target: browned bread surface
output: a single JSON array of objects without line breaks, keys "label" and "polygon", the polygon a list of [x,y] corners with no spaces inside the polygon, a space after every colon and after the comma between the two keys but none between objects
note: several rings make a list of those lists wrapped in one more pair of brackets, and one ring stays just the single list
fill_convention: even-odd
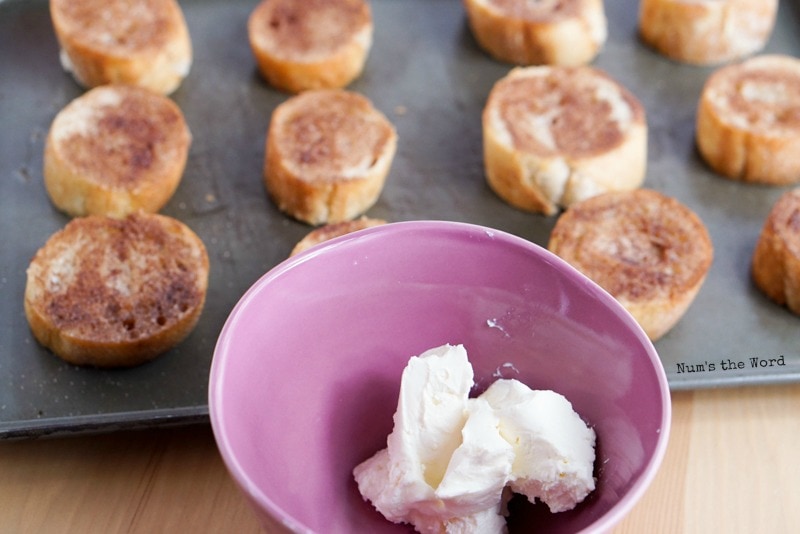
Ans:
[{"label": "browned bread surface", "polygon": [[704,224],[691,210],[673,198],[648,189],[640,189],[635,191],[606,193],[575,204],[561,215],[552,231],[548,248],[602,287],[618,300],[639,323],[650,338],[655,340],[672,328],[685,313],[704,281],[713,259],[713,245]]},{"label": "browned bread surface", "polygon": [[183,223],[163,215],[139,213],[120,219],[98,216],[75,218],[51,237],[35,255],[28,268],[24,300],[24,310],[33,334],[40,343],[68,362],[78,365],[105,367],[123,367],[137,365],[156,357],[184,339],[196,325],[204,305],[208,282],[209,262],[206,250],[200,238]]},{"label": "browned bread surface", "polygon": [[784,185],[800,182],[800,60],[789,56],[777,55],[762,55],[718,69],[707,79],[699,100],[696,123],[696,142],[701,155],[711,168],[724,177],[745,182],[772,185]]},{"label": "browned bread surface", "polygon": [[58,113],[51,126],[46,142],[44,158],[44,180],[50,198],[58,208],[72,216],[95,214],[122,216],[138,210],[157,212],[170,199],[178,186],[185,168],[192,136],[181,111],[169,98],[145,89],[126,85],[108,85],[92,89],[74,100]]},{"label": "browned bread surface", "polygon": [[607,39],[607,23],[602,0],[541,0],[533,2],[525,0],[463,0],[472,33],[479,45],[497,60],[520,65],[579,65],[589,63],[599,52]]},{"label": "browned bread surface", "polygon": [[800,189],[794,189],[783,194],[773,207],[765,221],[754,251],[752,262],[752,277],[757,286],[771,299],[777,303],[786,307],[795,314],[800,315]]},{"label": "browned bread surface", "polygon": [[739,59],[763,49],[773,29],[779,0],[731,0],[719,1],[697,0],[641,0],[639,14],[639,30],[643,41],[665,56],[677,61],[700,65],[707,65]]},{"label": "browned bread surface", "polygon": [[354,220],[328,224],[314,229],[296,244],[290,254],[292,256],[297,254],[325,241],[364,229],[385,224],[386,220],[364,217],[360,217]]},{"label": "browned bread surface", "polygon": [[382,190],[396,150],[397,135],[391,123],[367,98],[357,93],[335,89],[307,91],[288,99],[274,110],[267,134],[264,176],[267,191],[280,210],[308,224],[315,225],[351,220],[364,212],[376,202]]},{"label": "browned bread surface", "polygon": [[192,50],[189,32],[180,6],[176,0],[50,0],[50,13],[61,51],[62,64],[82,86],[91,87],[112,83],[120,83],[137,85],[165,95],[173,92],[188,74],[192,61]]},{"label": "browned bread surface", "polygon": [[342,88],[359,76],[363,70],[372,43],[373,23],[369,3],[363,0],[262,0],[252,12],[248,21],[248,35],[251,48],[262,76],[276,88],[293,93],[309,89]]},{"label": "browned bread surface", "polygon": [[486,179],[491,188],[506,202],[519,209],[552,215],[563,207],[606,191],[629,190],[639,187],[644,180],[647,155],[647,125],[644,109],[636,97],[604,72],[590,67],[535,66],[514,69],[495,84],[484,107],[482,119],[484,159]]}]

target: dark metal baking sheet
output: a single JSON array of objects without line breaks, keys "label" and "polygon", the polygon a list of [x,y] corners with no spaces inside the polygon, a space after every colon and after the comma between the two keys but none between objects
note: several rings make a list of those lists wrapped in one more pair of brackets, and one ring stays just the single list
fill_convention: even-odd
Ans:
[{"label": "dark metal baking sheet", "polygon": [[[183,220],[201,236],[209,249],[212,270],[206,309],[194,333],[177,348],[153,362],[134,369],[110,371],[70,367],[39,347],[31,336],[22,309],[25,269],[35,251],[69,220],[51,206],[41,181],[44,138],[55,114],[82,91],[61,68],[46,1],[8,0],[0,3],[0,381],[0,437],[8,438],[206,421],[208,371],[215,341],[225,318],[242,293],[262,274],[281,261],[310,228],[281,215],[267,199],[261,180],[264,140],[272,109],[288,97],[260,81],[246,40],[246,19],[256,2],[182,2],[193,40],[195,60],[190,74],[173,98],[182,107],[194,137],[184,178],[177,192],[163,212]],[[610,38],[594,65],[608,71],[643,100],[650,127],[648,172],[645,185],[674,196],[696,211],[709,227],[717,254],[705,286],[682,321],[657,344],[673,389],[800,381],[800,319],[762,297],[749,281],[748,268],[755,239],[772,204],[785,189],[747,186],[716,177],[699,160],[693,144],[694,116],[699,91],[712,68],[686,66],[664,59],[642,45],[636,35],[636,0],[606,1]],[[492,226],[545,245],[556,218],[519,212],[500,201],[484,183],[481,152],[480,112],[491,86],[511,68],[488,58],[477,47],[468,30],[460,0],[373,0],[375,39],[363,76],[349,87],[368,96],[396,125],[399,135],[398,152],[383,194],[368,215],[393,220],[448,219]],[[799,53],[800,6],[784,0],[767,52]]]}]

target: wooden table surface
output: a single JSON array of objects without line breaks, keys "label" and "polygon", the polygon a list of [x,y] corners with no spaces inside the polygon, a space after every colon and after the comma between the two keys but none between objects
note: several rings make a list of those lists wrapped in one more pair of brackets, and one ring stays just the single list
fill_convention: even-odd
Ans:
[{"label": "wooden table surface", "polygon": [[[168,533],[177,532],[261,533],[258,524],[224,468],[208,424],[188,427],[0,443],[0,533]],[[779,533],[800,532],[800,385],[776,385],[772,386],[678,392],[673,394],[673,423],[670,444],[662,467],[649,491],[615,532],[620,533]]]}]

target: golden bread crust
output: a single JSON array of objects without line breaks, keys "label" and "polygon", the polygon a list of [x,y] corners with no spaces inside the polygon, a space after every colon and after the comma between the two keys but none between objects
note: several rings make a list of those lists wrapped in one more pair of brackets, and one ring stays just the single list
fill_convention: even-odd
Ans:
[{"label": "golden bread crust", "polygon": [[772,32],[779,0],[733,0],[719,1],[697,0],[641,0],[639,14],[639,29],[642,40],[663,55],[676,61],[699,65],[708,65],[740,59],[762,49]]},{"label": "golden bread crust", "polygon": [[359,76],[363,70],[372,43],[373,23],[369,4],[364,0],[270,0],[263,0],[252,12],[248,20],[248,35],[251,48],[262,76],[273,86],[286,92],[295,93],[310,89],[343,88]]},{"label": "golden bread crust", "polygon": [[481,48],[498,60],[519,65],[565,65],[572,66],[586,64],[592,61],[605,43],[607,36],[607,23],[602,0],[544,0],[536,2],[527,2],[520,0],[463,0],[469,24],[473,35]]},{"label": "golden bread crust", "polygon": [[777,303],[788,308],[792,313],[800,315],[800,189],[794,189],[783,194],[775,204],[768,215],[758,239],[753,255],[751,274],[756,285],[771,299]]},{"label": "golden bread crust", "polygon": [[575,67],[538,66],[514,69],[493,87],[483,111],[482,120],[484,160],[487,183],[502,199],[519,209],[553,215],[558,209],[606,191],[630,190],[640,186],[644,179],[647,153],[647,125],[644,109],[636,97],[605,73],[587,66]]},{"label": "golden bread crust", "polygon": [[33,258],[28,268],[24,300],[25,313],[34,337],[43,345],[68,362],[78,365],[105,367],[126,367],[140,364],[157,356],[183,340],[196,325],[204,305],[208,282],[209,261],[205,247],[199,237],[180,221],[162,215],[138,213],[122,219],[99,216],[76,218],[52,236]]},{"label": "golden bread crust", "polygon": [[314,229],[298,242],[292,250],[289,256],[293,256],[325,241],[364,229],[385,224],[386,220],[365,217],[363,216],[355,220],[328,224]]},{"label": "golden bread crust", "polygon": [[639,323],[650,338],[655,340],[671,329],[684,314],[700,289],[713,260],[713,246],[705,226],[695,213],[676,200],[652,190],[641,189],[634,191],[606,193],[575,204],[561,215],[551,233],[548,248],[602,287],[618,300]]},{"label": "golden bread crust", "polygon": [[50,12],[56,35],[61,48],[62,63],[84,87],[90,88],[111,83],[129,84],[143,87],[162,94],[171,94],[188,74],[192,61],[192,46],[187,26],[180,5],[174,0],[50,0]]},{"label": "golden bread crust", "polygon": [[72,216],[99,214],[120,217],[139,210],[157,213],[173,195],[183,175],[191,142],[191,134],[180,108],[167,97],[135,86],[109,85],[95,88],[74,100],[57,114],[47,136],[44,157],[44,180],[49,197],[59,209]]},{"label": "golden bread crust", "polygon": [[696,143],[703,158],[713,170],[724,177],[745,182],[772,185],[784,185],[800,182],[800,60],[789,56],[763,55],[717,69],[707,80],[699,100],[696,123]]},{"label": "golden bread crust", "polygon": [[280,210],[301,221],[314,225],[350,220],[361,214],[374,204],[382,191],[396,150],[397,134],[391,123],[366,97],[356,93],[335,89],[305,91],[287,100],[274,110],[267,135],[264,171],[264,180],[268,193]]}]

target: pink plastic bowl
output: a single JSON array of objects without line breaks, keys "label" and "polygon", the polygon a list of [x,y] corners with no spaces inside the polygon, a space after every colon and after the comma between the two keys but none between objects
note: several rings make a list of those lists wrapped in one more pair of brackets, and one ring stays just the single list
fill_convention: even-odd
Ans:
[{"label": "pink plastic bowl", "polygon": [[368,229],[324,243],[275,267],[252,286],[232,311],[218,340],[211,370],[209,400],[212,426],[223,460],[270,532],[369,533],[412,532],[410,527],[391,524],[361,498],[351,473],[354,466],[385,446],[392,424],[402,371],[410,357],[444,343],[464,344],[475,370],[476,390],[482,390],[499,376],[518,378],[533,388],[552,389],[568,397],[576,410],[597,432],[596,490],[573,511],[552,515],[542,506],[521,506],[513,513],[509,531],[568,532],[609,530],[629,512],[654,477],[667,445],[670,421],[670,396],[663,368],[653,346],[632,318],[608,294],[544,248],[503,232],[469,224],[446,222],[402,222]]}]

